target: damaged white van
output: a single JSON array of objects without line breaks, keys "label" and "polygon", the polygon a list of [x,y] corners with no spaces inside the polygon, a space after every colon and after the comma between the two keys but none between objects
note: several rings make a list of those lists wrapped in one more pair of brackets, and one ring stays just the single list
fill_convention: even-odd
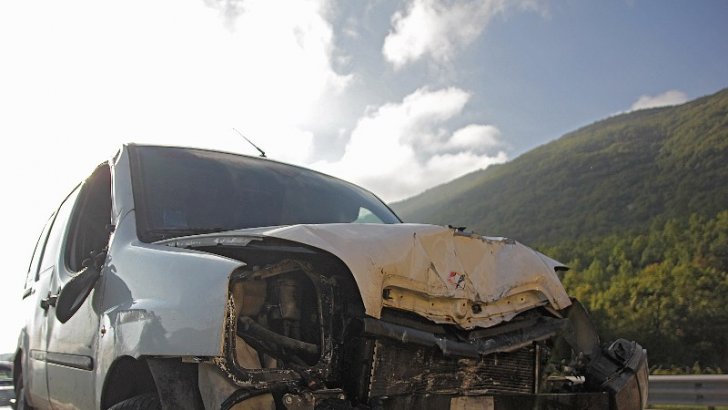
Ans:
[{"label": "damaged white van", "polygon": [[352,184],[306,169],[264,159],[206,150],[129,144],[122,147],[113,159],[101,165],[61,203],[41,233],[28,272],[23,295],[27,320],[19,339],[13,374],[18,408],[57,409],[515,409],[530,408],[637,409],[645,406],[647,397],[646,351],[633,341],[600,342],[582,306],[567,295],[556,275],[563,265],[510,239],[485,237],[446,227],[404,223],[374,195]]}]

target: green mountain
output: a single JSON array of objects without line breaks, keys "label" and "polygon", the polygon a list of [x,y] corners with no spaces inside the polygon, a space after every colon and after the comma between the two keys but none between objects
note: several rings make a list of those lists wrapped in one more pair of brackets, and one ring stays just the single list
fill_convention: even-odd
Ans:
[{"label": "green mountain", "polygon": [[528,152],[509,162],[472,173],[401,202],[392,204],[393,209],[407,222],[424,222],[462,226],[483,234],[510,237],[534,245],[554,244],[569,240],[594,239],[613,233],[646,231],[655,219],[663,220],[692,214],[711,215],[728,208],[728,88],[715,94],[678,106],[642,110],[614,116],[578,130]]},{"label": "green mountain", "polygon": [[644,110],[618,115],[583,128],[524,154],[508,163],[475,172],[392,206],[405,221],[465,226],[482,234],[512,237],[536,247],[572,268],[561,276],[566,289],[585,304],[605,341],[620,337],[639,341],[648,351],[654,372],[728,372],[728,185],[728,89],[679,106]]}]

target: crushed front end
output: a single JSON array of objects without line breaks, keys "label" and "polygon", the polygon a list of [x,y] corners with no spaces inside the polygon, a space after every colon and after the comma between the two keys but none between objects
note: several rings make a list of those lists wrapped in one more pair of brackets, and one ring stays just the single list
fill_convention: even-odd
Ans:
[{"label": "crushed front end", "polygon": [[333,408],[420,409],[518,409],[522,408],[637,409],[647,405],[647,354],[638,343],[621,340],[602,346],[583,306],[567,297],[555,274],[559,264],[515,242],[469,235],[447,228],[403,224],[385,227],[319,226],[296,226],[265,231],[216,234],[171,240],[166,244],[213,253],[245,262],[245,266],[231,274],[223,351],[224,356],[204,360],[199,369],[200,389],[207,408],[329,409]]}]

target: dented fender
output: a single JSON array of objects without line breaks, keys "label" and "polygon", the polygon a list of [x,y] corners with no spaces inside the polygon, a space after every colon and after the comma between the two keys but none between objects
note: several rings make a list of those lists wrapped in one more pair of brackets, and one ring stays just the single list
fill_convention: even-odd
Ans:
[{"label": "dented fender", "polygon": [[132,210],[117,226],[109,260],[102,275],[104,293],[103,298],[102,339],[110,339],[118,357],[125,355],[135,357],[146,355],[187,356],[216,356],[222,354],[223,335],[230,274],[236,269],[245,265],[241,262],[204,252],[143,243],[134,238],[134,214]]}]

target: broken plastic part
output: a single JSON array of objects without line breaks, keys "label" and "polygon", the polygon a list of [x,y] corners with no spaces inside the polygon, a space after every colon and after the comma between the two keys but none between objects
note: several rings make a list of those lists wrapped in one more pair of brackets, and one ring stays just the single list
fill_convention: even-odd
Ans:
[{"label": "broken plastic part", "polygon": [[472,340],[468,342],[459,341],[447,336],[434,334],[424,331],[403,326],[371,318],[363,318],[363,329],[365,334],[378,337],[382,337],[394,340],[404,344],[411,343],[422,346],[431,347],[437,347],[444,356],[477,358],[495,353],[500,353],[516,351],[533,343],[551,338],[562,332],[567,324],[565,320],[544,317],[532,327],[517,329],[508,333],[504,333],[487,338]]},{"label": "broken plastic part", "polygon": [[647,356],[646,351],[637,342],[618,339],[589,363],[586,373],[586,385],[593,390],[609,391],[612,404],[612,408],[617,410],[639,408],[644,408],[647,403],[648,375]]},{"label": "broken plastic part", "polygon": [[585,308],[578,300],[572,298],[572,305],[565,309],[564,311],[569,320],[570,326],[569,330],[565,334],[565,338],[569,344],[573,347],[575,351],[580,352],[589,357],[593,357],[599,354],[600,348],[600,340],[595,328],[591,321]]}]

